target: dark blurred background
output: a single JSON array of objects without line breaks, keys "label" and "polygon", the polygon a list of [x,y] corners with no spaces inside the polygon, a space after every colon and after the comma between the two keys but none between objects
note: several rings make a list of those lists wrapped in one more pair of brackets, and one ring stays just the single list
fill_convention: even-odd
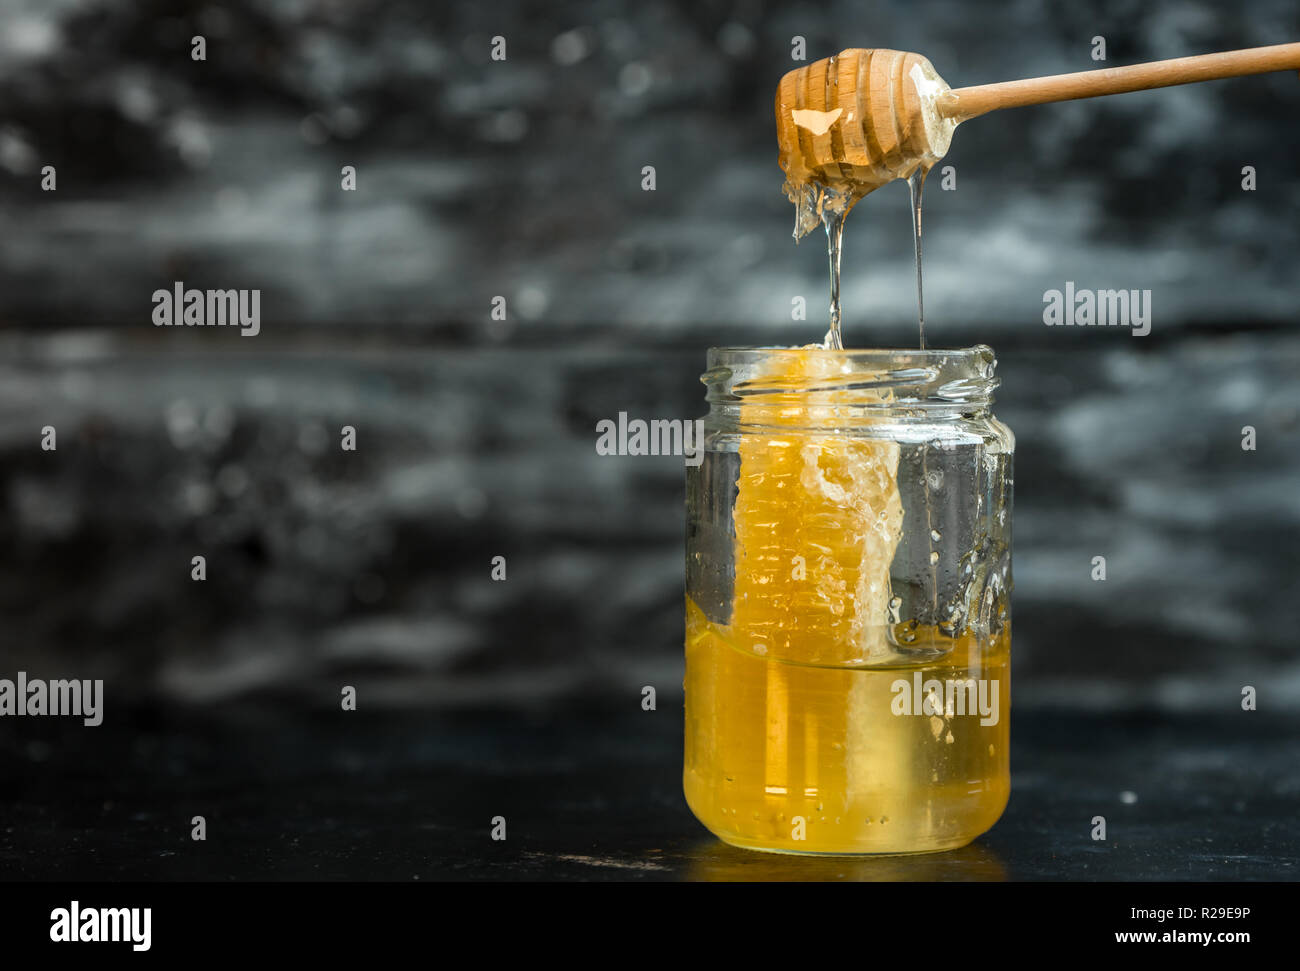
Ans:
[{"label": "dark blurred background", "polygon": [[[109,710],[194,709],[259,698],[337,711],[340,684],[357,684],[363,706],[421,710],[639,702],[640,685],[657,685],[661,713],[681,717],[683,478],[681,459],[596,456],[595,422],[612,417],[700,417],[705,349],[712,344],[809,343],[825,333],[825,245],[817,235],[795,247],[777,163],[771,98],[799,34],[813,60],[856,45],[923,52],[953,87],[1300,39],[1294,0],[1234,4],[1161,0],[1047,3],[526,2],[4,0],[0,5],[0,270],[0,676],[106,678]],[[1300,278],[1300,77],[1285,73],[999,113],[962,126],[952,144],[957,190],[926,193],[926,308],[933,345],[994,345],[1003,382],[996,411],[1017,433],[1014,618],[1017,709],[1168,712],[1237,711],[1244,683],[1274,712],[1300,706],[1300,449]],[[856,346],[911,344],[916,329],[907,189],[895,183],[866,200],[848,220],[844,257],[846,341]],[[261,334],[152,326],[151,293],[178,280],[193,288],[261,288]],[[1043,292],[1069,280],[1081,287],[1152,290],[1152,334],[1044,327]],[[356,166],[358,191],[340,191],[341,166]],[[207,556],[207,582],[189,579],[193,555]],[[357,451],[339,450],[341,426],[357,428]],[[40,450],[43,425],[57,427],[58,451]],[[57,166],[57,192],[41,191],[43,165]],[[791,321],[791,297],[802,295],[810,319]],[[192,36],[206,37],[207,61],[190,59]],[[489,319],[495,295],[507,298],[508,320]],[[1241,450],[1242,426],[1257,429],[1257,451]],[[657,190],[642,191],[642,166],[656,166]],[[1106,64],[1090,59],[1095,35],[1106,38]],[[506,61],[490,59],[493,36],[506,37]],[[1107,581],[1090,579],[1096,555],[1107,557]],[[489,576],[496,555],[507,557],[507,581]],[[1258,189],[1242,191],[1244,165],[1256,168]]]}]

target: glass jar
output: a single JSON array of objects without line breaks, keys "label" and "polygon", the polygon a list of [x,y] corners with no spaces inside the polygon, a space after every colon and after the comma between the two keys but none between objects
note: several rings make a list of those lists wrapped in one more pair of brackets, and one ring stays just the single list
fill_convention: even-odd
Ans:
[{"label": "glass jar", "polygon": [[995,360],[990,347],[956,350],[829,350],[818,348],[716,348],[709,351],[703,459],[687,469],[687,590],[684,791],[692,811],[713,834],[738,847],[802,853],[891,853],[932,851],[962,846],[991,827],[1004,810],[1009,792],[1008,732],[1013,434],[991,413]]}]

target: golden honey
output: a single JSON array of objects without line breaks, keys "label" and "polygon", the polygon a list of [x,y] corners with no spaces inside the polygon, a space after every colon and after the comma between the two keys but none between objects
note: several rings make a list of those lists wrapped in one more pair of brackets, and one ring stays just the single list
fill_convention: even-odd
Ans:
[{"label": "golden honey", "polygon": [[[942,662],[932,666],[854,670],[812,667],[761,658],[737,646],[746,635],[710,624],[696,606],[688,601],[686,694],[688,701],[683,791],[694,814],[711,832],[735,846],[796,852],[887,853],[938,850],[961,846],[993,826],[1008,799],[1008,627],[997,643],[986,649],[967,637]],[[998,699],[996,723],[976,711],[958,715],[939,703],[898,715],[901,681],[912,696],[917,673],[923,683],[985,679],[998,687],[985,695]]]}]

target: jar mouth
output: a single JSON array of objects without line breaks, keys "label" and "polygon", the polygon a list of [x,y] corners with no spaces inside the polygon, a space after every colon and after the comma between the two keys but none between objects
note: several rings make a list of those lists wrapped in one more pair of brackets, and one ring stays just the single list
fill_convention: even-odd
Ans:
[{"label": "jar mouth", "polygon": [[981,407],[992,403],[992,393],[1000,384],[993,350],[985,344],[955,349],[926,348],[828,349],[814,345],[802,347],[712,347],[707,354],[708,369],[700,378],[708,389],[707,400],[715,404],[762,400],[765,395],[801,396],[812,402],[869,407],[896,407],[900,405]]}]

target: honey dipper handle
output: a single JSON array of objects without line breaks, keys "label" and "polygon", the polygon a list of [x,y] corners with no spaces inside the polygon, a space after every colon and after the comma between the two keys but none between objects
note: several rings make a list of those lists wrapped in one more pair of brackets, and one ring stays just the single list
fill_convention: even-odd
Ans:
[{"label": "honey dipper handle", "polygon": [[963,121],[996,109],[1062,101],[1284,70],[1300,70],[1300,43],[1286,44],[1179,58],[1135,65],[967,87],[946,92],[936,100],[939,113],[954,120]]}]

